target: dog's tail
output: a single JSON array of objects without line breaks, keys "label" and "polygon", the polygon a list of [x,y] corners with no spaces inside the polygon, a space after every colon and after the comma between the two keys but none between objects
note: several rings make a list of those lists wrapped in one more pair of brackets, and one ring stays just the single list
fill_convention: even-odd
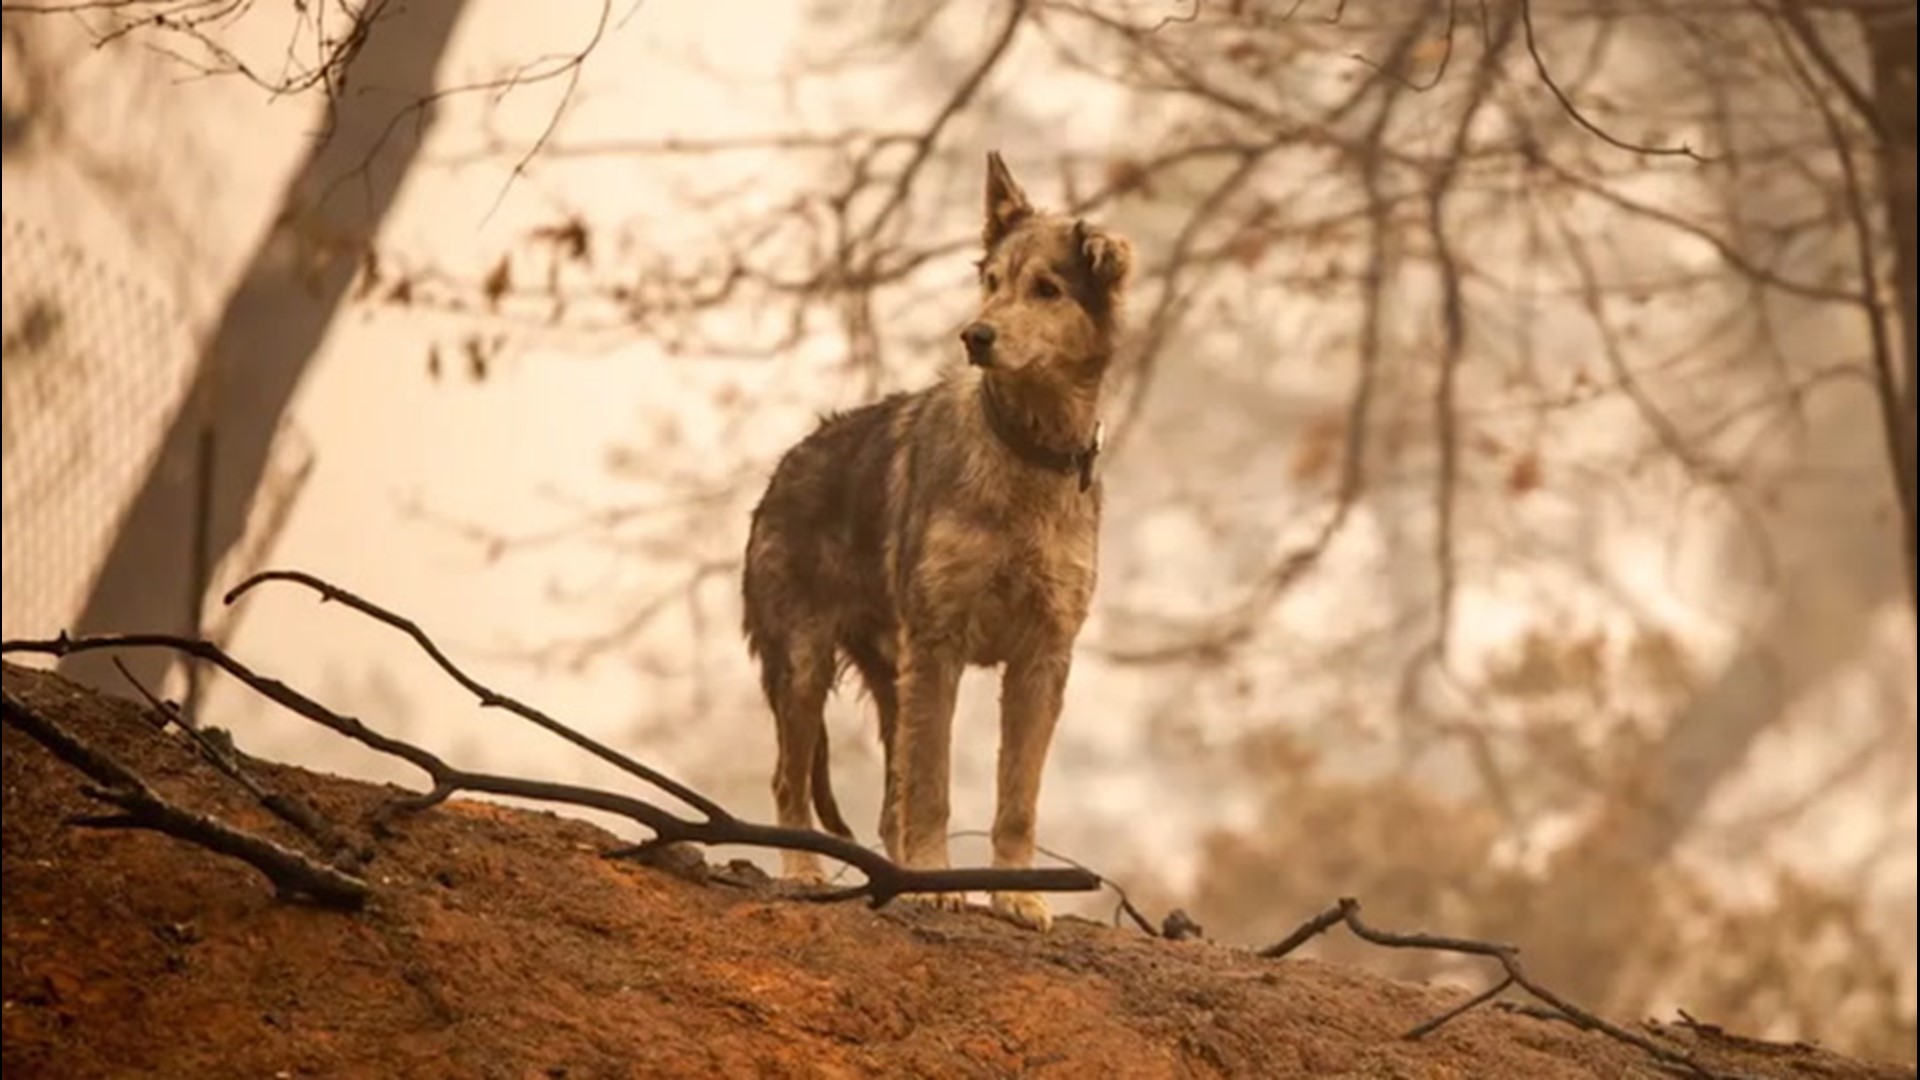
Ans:
[{"label": "dog's tail", "polygon": [[828,737],[823,725],[818,738],[812,766],[812,792],[815,809],[826,831],[848,840],[855,838],[839,808],[831,786]]}]

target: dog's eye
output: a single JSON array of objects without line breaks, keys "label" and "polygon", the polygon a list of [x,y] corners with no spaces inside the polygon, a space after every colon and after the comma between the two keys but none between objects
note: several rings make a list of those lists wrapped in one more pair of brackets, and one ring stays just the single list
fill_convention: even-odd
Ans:
[{"label": "dog's eye", "polygon": [[999,284],[999,279],[996,273],[988,272],[983,277],[983,281],[988,292],[992,292],[997,291]]},{"label": "dog's eye", "polygon": [[1061,291],[1057,283],[1048,278],[1039,278],[1034,281],[1031,290],[1035,297],[1042,300],[1051,300],[1059,298]]}]

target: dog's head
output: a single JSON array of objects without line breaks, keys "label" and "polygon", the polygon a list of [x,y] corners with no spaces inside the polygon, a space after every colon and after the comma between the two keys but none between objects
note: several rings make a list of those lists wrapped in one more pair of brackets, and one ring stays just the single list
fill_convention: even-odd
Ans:
[{"label": "dog's head", "polygon": [[1123,295],[1132,264],[1132,248],[1125,239],[1074,219],[1036,210],[997,152],[988,155],[985,197],[984,253],[978,269],[984,299],[978,317],[960,333],[970,362],[991,372],[1018,373],[1098,381],[1111,359]]}]

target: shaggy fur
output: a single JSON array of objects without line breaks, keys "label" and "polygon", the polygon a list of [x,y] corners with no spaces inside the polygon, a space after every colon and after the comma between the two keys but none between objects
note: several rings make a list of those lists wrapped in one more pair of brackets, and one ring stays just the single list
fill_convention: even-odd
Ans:
[{"label": "shaggy fur", "polygon": [[[992,829],[994,866],[1031,866],[1040,779],[1069,674],[1073,644],[1089,610],[1096,582],[1100,489],[1094,472],[1102,382],[1111,360],[1132,251],[1125,240],[1079,221],[1036,210],[996,153],[988,157],[980,310],[960,336],[970,364],[933,386],[832,416],[784,456],[752,518],[744,572],[745,631],[778,725],[778,757],[773,788],[781,825],[811,828],[815,809],[830,832],[851,835],[831,792],[823,709],[843,662],[857,670],[876,704],[887,766],[880,830],[890,857],[911,867],[947,867],[951,725],[960,675],[968,665],[1003,666],[997,808]],[[1040,896],[996,893],[993,908],[1024,925],[1044,930],[1052,920]],[[812,854],[788,852],[788,877],[818,880],[821,866]]]}]

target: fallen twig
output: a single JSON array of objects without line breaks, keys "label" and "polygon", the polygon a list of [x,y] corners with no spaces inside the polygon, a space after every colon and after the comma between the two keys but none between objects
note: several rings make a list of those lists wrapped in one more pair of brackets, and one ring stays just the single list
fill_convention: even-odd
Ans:
[{"label": "fallen twig", "polygon": [[73,823],[92,828],[140,828],[159,832],[244,861],[266,876],[282,896],[305,896],[326,907],[354,911],[364,905],[370,891],[365,881],[265,838],[251,834],[212,817],[184,809],[159,794],[137,774],[53,720],[32,711],[10,694],[3,698],[4,721],[35,740],[55,756],[102,786],[83,787],[85,795],[119,809],[119,813],[80,818]]},{"label": "fallen twig", "polygon": [[1519,961],[1519,948],[1509,944],[1421,933],[1400,933],[1377,929],[1361,919],[1359,901],[1342,897],[1336,904],[1309,919],[1282,940],[1259,951],[1259,955],[1273,959],[1284,957],[1334,926],[1343,924],[1356,936],[1368,943],[1389,948],[1414,948],[1486,957],[1496,960],[1504,970],[1504,978],[1493,987],[1406,1031],[1402,1037],[1411,1040],[1420,1039],[1469,1011],[1487,1003],[1514,985],[1542,1003],[1552,1019],[1564,1020],[1581,1029],[1593,1031],[1640,1049],[1661,1064],[1705,1080],[1732,1080],[1731,1075],[1710,1070],[1690,1054],[1606,1020],[1570,1002],[1530,978]]},{"label": "fallen twig", "polygon": [[536,708],[478,682],[452,661],[416,622],[315,576],[300,571],[267,571],[255,574],[238,584],[225,595],[222,602],[231,605],[260,585],[272,582],[286,582],[301,585],[318,593],[322,602],[336,602],[406,634],[443,672],[475,696],[483,708],[501,708],[532,723],[676,797],[712,820],[730,820],[733,816],[715,802],[666,775],[571,728]]},{"label": "fallen twig", "polygon": [[352,853],[352,845],[319,813],[298,798],[268,788],[244,770],[231,748],[182,716],[179,707],[154,694],[116,657],[113,665],[161,718],[161,727],[171,724],[183,732],[194,742],[204,758],[219,771],[232,779],[266,809],[320,845],[329,859]]},{"label": "fallen twig", "polygon": [[1658,1030],[1664,1027],[1677,1027],[1703,1040],[1728,1046],[1745,1052],[1762,1054],[1803,1053],[1818,1050],[1814,1044],[1801,1040],[1782,1042],[1740,1035],[1729,1031],[1719,1024],[1700,1021],[1684,1009],[1677,1009],[1677,1021],[1669,1025],[1650,1020],[1643,1023],[1650,1030]]},{"label": "fallen twig", "polygon": [[[1176,937],[1171,929],[1178,929],[1184,935],[1185,925],[1175,923],[1171,914],[1163,927],[1158,928],[1134,905],[1124,887],[1117,881],[1094,870],[1081,861],[1044,846],[1036,846],[1038,853],[1065,865],[1093,876],[1098,882],[1100,887],[1112,890],[1118,900],[1111,921],[1114,927],[1120,926],[1123,915],[1141,931],[1151,937]],[[982,830],[959,830],[949,834],[949,839],[972,838],[987,838],[991,834]],[[1181,917],[1185,920],[1184,912],[1177,912]]]},{"label": "fallen twig", "polygon": [[258,693],[294,713],[380,753],[399,758],[424,772],[432,785],[428,791],[391,802],[376,819],[376,825],[397,815],[421,811],[462,792],[509,796],[596,809],[630,819],[654,832],[648,845],[682,842],[808,851],[846,863],[867,876],[864,884],[821,895],[829,900],[868,899],[876,908],[903,894],[957,891],[1093,891],[1102,880],[1087,870],[1070,868],[917,870],[904,867],[850,840],[813,830],[766,826],[738,819],[694,790],[577,732],[549,716],[483,685],[454,666],[415,623],[308,574],[282,571],[257,575],[228,595],[231,601],[256,584],[272,580],[294,581],[409,634],[442,669],[486,704],[505,708],[680,798],[706,815],[700,820],[689,820],[639,798],[586,787],[458,769],[426,749],[379,732],[358,719],[341,714],[278,680],[259,674],[212,642],[170,634],[114,634],[0,642],[0,655],[18,652],[63,657],[83,652],[127,648],[163,648],[216,665]]},{"label": "fallen twig", "polygon": [[1514,984],[1514,979],[1509,975],[1480,993],[1471,997],[1458,1005],[1408,1030],[1403,1037],[1410,1040],[1417,1040],[1429,1034],[1462,1015],[1495,999]]}]

